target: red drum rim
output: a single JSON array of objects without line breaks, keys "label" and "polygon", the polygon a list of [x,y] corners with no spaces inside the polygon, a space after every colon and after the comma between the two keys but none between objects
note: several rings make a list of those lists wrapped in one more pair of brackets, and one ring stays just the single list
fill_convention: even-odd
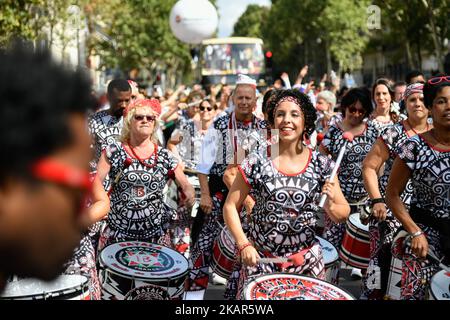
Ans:
[{"label": "red drum rim", "polygon": [[[68,299],[80,296],[85,293],[89,293],[89,279],[82,275],[73,274],[75,275],[61,275],[52,281],[44,281],[34,278],[26,278],[16,281],[8,283],[0,297],[0,300],[32,300],[61,299]],[[24,294],[20,294],[20,292],[15,293],[14,291],[21,291],[26,285],[43,287],[47,287],[48,291],[35,291]],[[66,287],[59,288],[55,287],[64,279],[70,279],[71,283],[66,285]]]},{"label": "red drum rim", "polygon": [[[450,292],[447,291],[447,296],[449,297],[442,297],[442,293],[446,292],[442,288],[449,290],[450,284],[450,272],[446,272],[445,270],[442,270],[433,275],[430,281],[430,286],[429,291],[434,300],[450,300]],[[438,293],[440,293],[440,296],[438,297]]]},{"label": "red drum rim", "polygon": [[[304,300],[357,300],[349,292],[323,280],[322,280],[308,276],[286,273],[274,273],[272,274],[264,275],[255,277],[247,283],[245,285],[243,291],[243,298],[246,300],[275,300],[273,299],[267,299],[261,298],[253,299],[255,290],[259,289],[266,294],[270,293],[267,289],[272,289],[269,287],[264,287],[264,281],[278,281],[281,286],[281,280],[286,280],[291,279],[299,282],[307,288],[312,289],[318,285],[322,288],[315,291],[314,294],[318,294],[314,297],[320,299],[301,299]],[[327,293],[331,298],[334,293],[336,299],[321,299],[320,294],[324,294]],[[295,295],[291,295],[290,298],[295,299]],[[308,292],[312,292],[314,290],[308,290]],[[279,299],[282,300],[291,300],[289,299]],[[325,291],[326,287],[329,291]]]},{"label": "red drum rim", "polygon": [[[185,277],[189,273],[190,267],[189,262],[183,255],[172,249],[158,244],[140,241],[121,241],[107,246],[101,251],[99,259],[100,266],[108,272],[113,273],[128,279],[135,279],[144,281],[149,280],[156,282],[172,282]],[[167,268],[159,272],[157,271],[152,272],[143,270],[137,270],[125,265],[117,260],[117,255],[120,250],[139,247],[149,249],[163,253],[163,258],[170,257],[176,270],[171,272]],[[154,256],[154,258],[159,259],[160,255]],[[138,268],[140,264],[136,264],[136,268]]]}]

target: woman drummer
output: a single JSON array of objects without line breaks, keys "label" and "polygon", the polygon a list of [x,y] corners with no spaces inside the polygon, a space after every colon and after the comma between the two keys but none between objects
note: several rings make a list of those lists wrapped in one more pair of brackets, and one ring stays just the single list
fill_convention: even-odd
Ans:
[{"label": "woman drummer", "polygon": [[[422,300],[426,297],[426,292],[431,276],[439,270],[437,261],[431,258],[435,256],[439,260],[444,258],[444,263],[448,265],[450,261],[450,147],[450,75],[434,77],[428,80],[424,86],[424,99],[425,105],[431,112],[434,128],[427,132],[410,137],[399,149],[398,155],[395,159],[389,180],[386,193],[387,204],[408,234],[404,242],[405,245],[402,258],[401,299]],[[409,210],[403,203],[401,197],[410,178],[413,186],[413,192]]]},{"label": "woman drummer", "polygon": [[[427,120],[429,113],[423,102],[423,84],[416,83],[408,86],[403,96],[408,118],[392,126],[385,128],[365,159],[363,163],[363,172],[364,184],[371,200],[372,214],[369,223],[369,233],[371,241],[369,266],[363,280],[363,292],[362,297],[369,299],[382,299],[386,292],[391,259],[391,247],[394,235],[400,226],[399,220],[395,219],[392,213],[386,206],[384,198],[386,187],[398,147],[409,138],[432,129]],[[404,204],[409,206],[412,190],[412,186],[409,182],[401,198]],[[383,171],[382,176],[378,178],[378,173]],[[379,283],[375,286],[369,283]],[[368,275],[372,275],[369,280]]]},{"label": "woman drummer", "polygon": [[[326,181],[331,169],[332,160],[305,146],[306,135],[313,133],[316,113],[308,97],[297,90],[282,90],[270,102],[269,121],[273,129],[279,130],[279,141],[272,147],[271,157],[264,157],[257,151],[250,154],[239,167],[240,175],[236,176],[224,206],[224,219],[236,242],[239,254],[243,265],[241,271],[238,287],[240,292],[245,282],[249,277],[276,272],[286,272],[304,274],[323,279],[325,275],[321,246],[315,236],[317,201],[321,192],[328,196],[325,206],[325,210],[332,220],[337,222],[344,221],[347,217],[350,209],[340,189],[337,178],[332,182]],[[256,201],[250,217],[248,236],[243,231],[238,211],[251,189]],[[296,262],[284,264],[276,263],[258,264],[260,257],[295,257]]]},{"label": "woman drummer", "polygon": [[396,123],[400,120],[400,109],[399,105],[395,101],[395,93],[393,89],[389,80],[384,78],[378,78],[375,82],[372,88],[372,98],[375,104],[375,109],[370,116],[369,120],[372,125],[377,129],[379,134],[385,128],[391,126]]},{"label": "woman drummer", "polygon": [[170,240],[167,233],[168,221],[174,213],[162,201],[162,191],[170,176],[174,174],[175,178],[185,193],[187,203],[192,206],[194,199],[194,190],[187,180],[175,157],[167,150],[157,145],[155,135],[157,124],[156,120],[161,110],[160,102],[155,99],[138,99],[127,107],[124,117],[124,124],[120,141],[113,144],[106,148],[101,157],[98,165],[97,178],[103,181],[107,175],[113,181],[112,190],[110,195],[111,209],[108,215],[106,227],[101,234],[100,250],[107,245],[119,241],[136,240],[162,244],[170,246]]}]

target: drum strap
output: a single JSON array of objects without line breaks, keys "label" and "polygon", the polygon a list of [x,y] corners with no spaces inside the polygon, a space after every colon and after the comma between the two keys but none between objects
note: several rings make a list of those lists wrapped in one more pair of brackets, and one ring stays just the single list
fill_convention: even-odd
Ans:
[{"label": "drum strap", "polygon": [[414,222],[419,223],[432,228],[440,232],[440,240],[441,248],[445,256],[445,261],[450,261],[450,219],[438,219],[432,216],[432,212],[427,210],[421,209],[414,205],[411,205],[409,213]]}]

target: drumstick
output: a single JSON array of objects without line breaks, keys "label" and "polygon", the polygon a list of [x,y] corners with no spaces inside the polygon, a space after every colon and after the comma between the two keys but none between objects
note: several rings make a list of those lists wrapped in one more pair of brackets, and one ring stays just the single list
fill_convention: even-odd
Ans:
[{"label": "drumstick", "polygon": [[304,258],[303,254],[299,253],[300,254],[295,254],[288,257],[264,258],[260,258],[257,263],[291,263],[295,266],[300,266],[304,264]]},{"label": "drumstick", "polygon": [[[340,150],[334,166],[329,179],[330,182],[333,181],[336,175],[343,157],[348,142],[352,142],[353,140],[353,135],[352,133],[347,131],[348,132],[344,132],[342,136],[345,140],[344,144],[341,148]],[[319,206],[321,209],[324,206],[327,196],[326,194],[323,194],[320,199]]]},{"label": "drumstick", "polygon": [[113,182],[109,191],[108,192],[108,196],[110,195],[114,187],[118,182],[122,175],[124,170],[129,167],[132,163],[132,161],[130,158],[126,158],[123,164],[123,166],[120,170]]},{"label": "drumstick", "polygon": [[445,265],[436,257],[432,251],[428,250],[428,252],[427,256],[429,257],[436,262],[439,263],[439,267],[447,272],[450,272],[450,267],[449,267]]}]

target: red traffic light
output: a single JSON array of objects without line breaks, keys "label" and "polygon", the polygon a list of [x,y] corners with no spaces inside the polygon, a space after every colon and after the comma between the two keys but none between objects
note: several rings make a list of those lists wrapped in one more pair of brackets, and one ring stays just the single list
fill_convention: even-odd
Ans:
[{"label": "red traffic light", "polygon": [[267,51],[265,55],[266,55],[267,58],[272,58],[273,55],[271,51]]}]

